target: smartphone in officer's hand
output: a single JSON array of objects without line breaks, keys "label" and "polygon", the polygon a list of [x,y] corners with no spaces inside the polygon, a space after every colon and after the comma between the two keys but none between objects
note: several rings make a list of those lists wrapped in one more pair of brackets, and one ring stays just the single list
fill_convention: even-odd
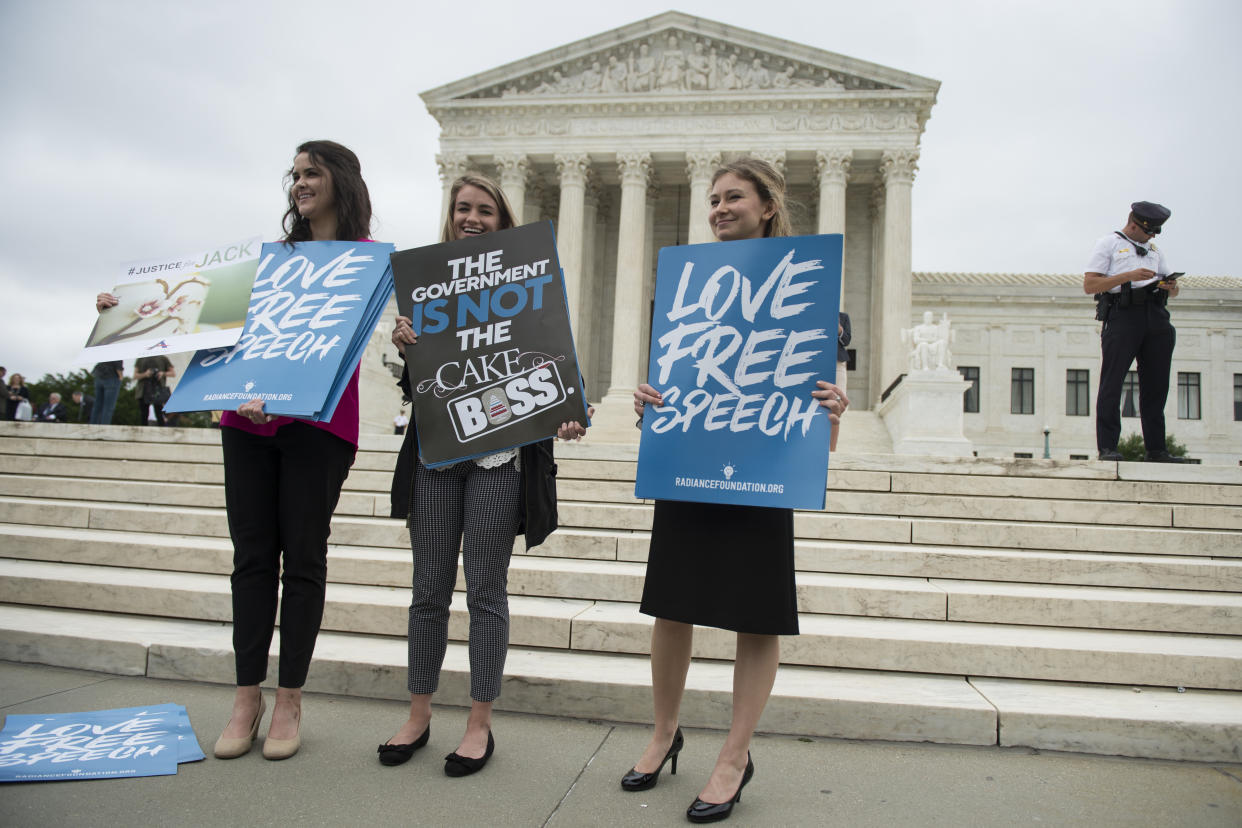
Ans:
[{"label": "smartphone in officer's hand", "polygon": [[1178,278],[1184,275],[1184,272],[1174,272],[1161,278],[1158,286],[1168,287],[1172,287]]}]

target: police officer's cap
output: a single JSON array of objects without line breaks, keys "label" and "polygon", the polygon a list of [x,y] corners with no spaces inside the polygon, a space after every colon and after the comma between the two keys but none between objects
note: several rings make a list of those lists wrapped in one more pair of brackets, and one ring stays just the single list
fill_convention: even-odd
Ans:
[{"label": "police officer's cap", "polygon": [[1157,203],[1145,201],[1131,203],[1131,210],[1136,222],[1144,231],[1154,235],[1160,232],[1162,224],[1171,216],[1171,211]]}]

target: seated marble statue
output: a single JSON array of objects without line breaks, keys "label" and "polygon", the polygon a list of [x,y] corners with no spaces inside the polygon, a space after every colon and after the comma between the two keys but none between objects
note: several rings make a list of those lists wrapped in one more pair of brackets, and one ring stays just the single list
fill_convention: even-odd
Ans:
[{"label": "seated marble statue", "polygon": [[909,366],[910,371],[951,370],[952,357],[949,348],[953,333],[946,312],[939,323],[933,321],[934,316],[931,311],[925,311],[922,324],[901,331],[902,342],[910,345]]}]

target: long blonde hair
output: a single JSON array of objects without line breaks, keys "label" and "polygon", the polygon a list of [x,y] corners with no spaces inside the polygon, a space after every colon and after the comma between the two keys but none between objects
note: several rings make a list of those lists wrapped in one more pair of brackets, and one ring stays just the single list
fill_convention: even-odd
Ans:
[{"label": "long blonde hair", "polygon": [[508,229],[515,225],[513,210],[504,192],[498,184],[488,177],[478,174],[469,173],[456,179],[451,188],[448,208],[442,231],[441,242],[456,241],[456,234],[453,224],[454,208],[457,196],[464,186],[473,186],[487,193],[496,203],[499,211],[500,223],[499,229]]},{"label": "long blonde hair", "polygon": [[786,199],[786,184],[784,176],[769,163],[753,157],[744,157],[722,165],[713,174],[712,185],[725,174],[732,174],[748,181],[754,186],[761,201],[765,203],[771,202],[775,209],[774,215],[765,223],[763,237],[783,237],[793,235]]}]

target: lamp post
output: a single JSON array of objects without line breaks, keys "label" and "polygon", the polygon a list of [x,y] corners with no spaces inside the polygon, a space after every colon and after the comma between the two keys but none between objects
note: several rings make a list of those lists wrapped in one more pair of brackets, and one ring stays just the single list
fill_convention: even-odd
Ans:
[{"label": "lamp post", "polygon": [[1043,459],[1051,459],[1050,452],[1050,444],[1049,440],[1050,432],[1050,428],[1046,426],[1043,428],[1044,444]]}]

